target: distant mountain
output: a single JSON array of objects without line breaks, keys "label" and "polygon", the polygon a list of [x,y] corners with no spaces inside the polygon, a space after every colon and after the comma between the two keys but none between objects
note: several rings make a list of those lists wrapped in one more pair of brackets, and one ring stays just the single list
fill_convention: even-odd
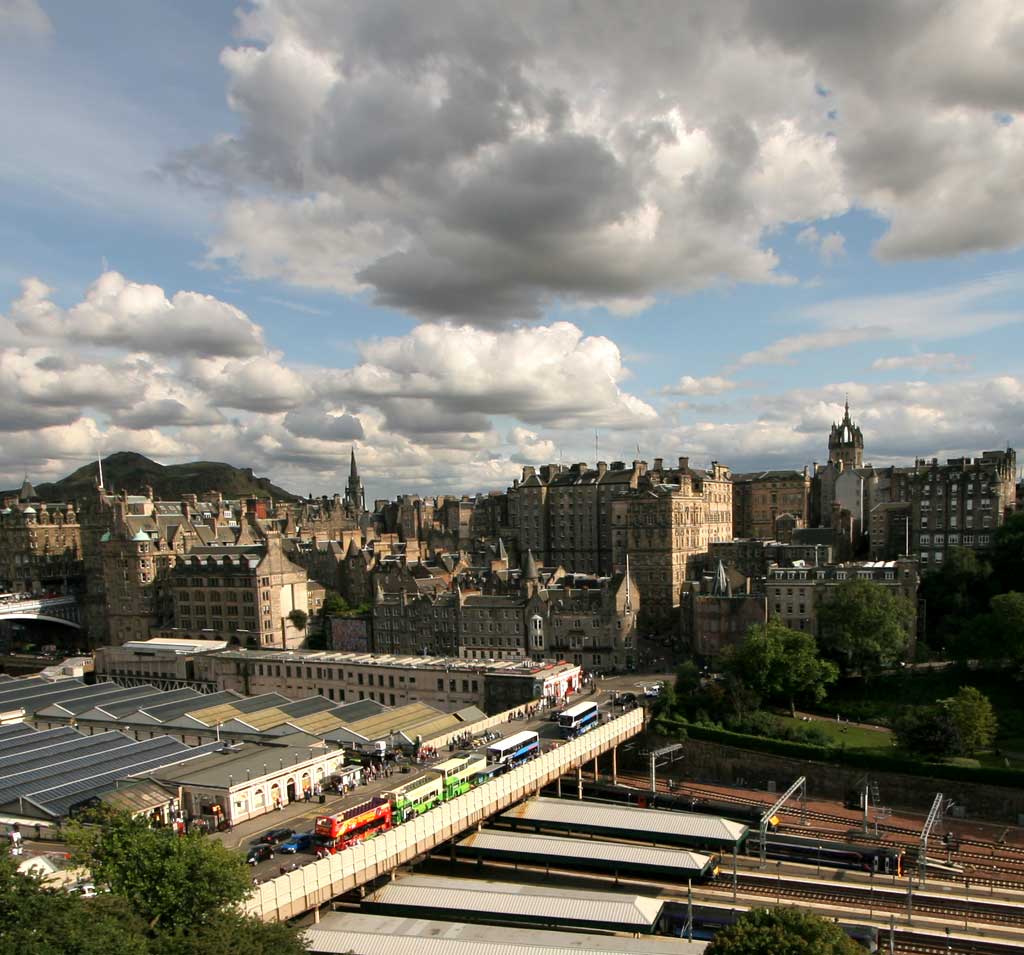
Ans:
[{"label": "distant mountain", "polygon": [[[144,493],[146,486],[152,487],[155,497],[165,500],[180,500],[182,493],[194,493],[201,496],[204,492],[219,491],[227,498],[272,497],[276,500],[295,501],[297,497],[272,483],[266,478],[255,477],[251,468],[237,468],[226,463],[201,461],[175,465],[162,465],[136,452],[116,452],[102,460],[105,487],[134,494]],[[58,502],[80,499],[92,493],[96,485],[97,465],[91,462],[57,482],[34,485],[38,495],[43,501]]]}]

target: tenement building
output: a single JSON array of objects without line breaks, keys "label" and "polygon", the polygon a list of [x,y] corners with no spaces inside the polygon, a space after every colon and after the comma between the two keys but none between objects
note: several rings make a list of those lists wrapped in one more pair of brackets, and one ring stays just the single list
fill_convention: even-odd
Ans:
[{"label": "tenement building", "polygon": [[5,497],[0,504],[0,589],[10,592],[44,593],[49,591],[64,592],[79,581],[83,572],[80,525],[73,503],[47,504],[40,500],[27,476],[18,494]]},{"label": "tenement building", "polygon": [[[789,628],[818,634],[818,609],[843,582],[854,579],[869,580],[891,589],[909,599],[916,615],[919,574],[917,562],[911,558],[890,561],[853,562],[814,567],[769,567],[767,584],[768,614],[770,618],[777,619]],[[916,624],[912,629],[912,640],[916,632]]]},{"label": "tenement building", "polygon": [[713,572],[684,585],[680,607],[680,634],[682,644],[697,658],[703,661],[713,661],[721,657],[722,653],[742,643],[752,626],[763,625],[767,619],[767,600],[762,588],[755,589],[750,578],[735,570],[729,570],[720,559]]},{"label": "tenement building", "polygon": [[809,526],[810,518],[812,479],[806,467],[802,471],[790,470],[776,470],[732,475],[733,489],[733,533],[738,537],[751,537],[770,538],[789,541],[792,529]]},{"label": "tenement building", "polygon": [[484,581],[464,574],[448,590],[390,591],[379,585],[373,608],[373,651],[380,653],[407,654],[452,654],[471,661],[528,661],[557,657],[594,671],[629,670],[636,666],[636,627],[641,598],[635,581],[621,573],[606,577],[567,575],[559,571],[541,570],[528,550],[523,570],[506,579],[504,574],[486,575]]},{"label": "tenement building", "polygon": [[997,451],[986,451],[978,458],[954,458],[940,466],[937,459],[916,461],[910,482],[911,526],[910,540],[913,553],[919,558],[922,568],[941,564],[950,547],[985,548],[991,545],[993,533],[1016,507],[1016,457],[1013,448]]},{"label": "tenement building", "polygon": [[299,647],[305,639],[308,617],[318,611],[323,599],[324,588],[309,581],[304,569],[288,560],[283,551],[280,535],[271,531],[260,544],[197,546],[178,561],[169,578],[175,626],[183,631],[209,639],[230,639],[248,647],[291,649]]}]

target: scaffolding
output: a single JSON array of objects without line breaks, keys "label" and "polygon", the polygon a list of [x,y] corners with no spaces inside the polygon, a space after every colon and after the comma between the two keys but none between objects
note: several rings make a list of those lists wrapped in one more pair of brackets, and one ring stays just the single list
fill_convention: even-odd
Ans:
[{"label": "scaffolding", "polygon": [[801,815],[801,823],[807,826],[806,799],[806,777],[802,776],[796,780],[776,802],[761,816],[759,826],[759,843],[760,861],[763,866],[766,862],[766,850],[767,832],[770,821],[790,798],[795,792],[800,791]]}]

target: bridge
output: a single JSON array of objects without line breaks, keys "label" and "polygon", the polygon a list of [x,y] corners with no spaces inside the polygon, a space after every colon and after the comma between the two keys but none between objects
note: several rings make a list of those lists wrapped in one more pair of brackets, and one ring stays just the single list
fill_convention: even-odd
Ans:
[{"label": "bridge", "polygon": [[48,596],[28,596],[12,594],[1,594],[0,599],[0,621],[26,620],[56,623],[81,630],[78,600],[72,595]]},{"label": "bridge", "polygon": [[372,839],[258,885],[243,905],[246,913],[270,922],[292,919],[374,879],[392,874],[396,869],[474,827],[572,771],[580,778],[584,764],[595,763],[600,755],[612,750],[613,776],[618,745],[643,730],[643,709],[635,708],[509,772]]}]

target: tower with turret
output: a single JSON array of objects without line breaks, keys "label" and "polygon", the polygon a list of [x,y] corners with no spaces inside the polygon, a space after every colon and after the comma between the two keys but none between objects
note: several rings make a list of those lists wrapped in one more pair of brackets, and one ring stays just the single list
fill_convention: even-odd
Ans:
[{"label": "tower with turret", "polygon": [[828,442],[829,456],[829,462],[837,464],[841,463],[844,468],[857,468],[862,467],[864,442],[861,430],[850,418],[848,397],[845,406],[843,419],[838,425],[833,422]]}]

